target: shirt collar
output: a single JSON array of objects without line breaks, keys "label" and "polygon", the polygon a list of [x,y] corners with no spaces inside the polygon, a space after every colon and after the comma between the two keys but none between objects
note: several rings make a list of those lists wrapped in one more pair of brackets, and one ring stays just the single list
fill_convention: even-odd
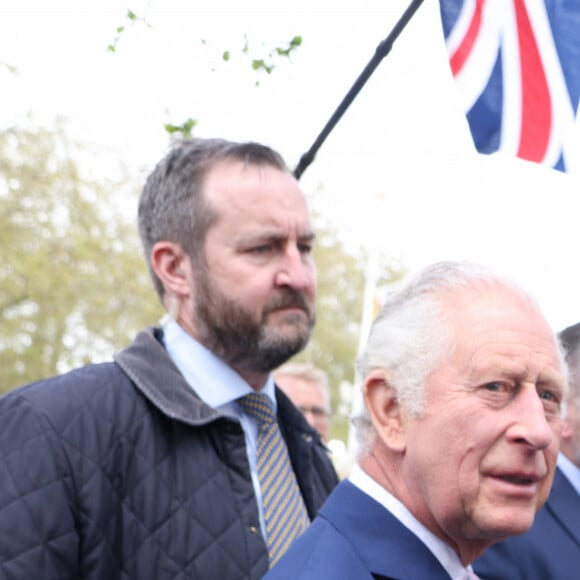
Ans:
[{"label": "shirt collar", "polygon": [[461,580],[467,578],[472,571],[471,566],[466,568],[462,563],[456,551],[436,536],[415,518],[407,508],[399,500],[373,479],[356,464],[352,470],[348,480],[383,506],[406,527],[424,543],[445,569],[453,580]]},{"label": "shirt collar", "polygon": [[[181,326],[174,320],[169,320],[164,326],[164,343],[169,356],[182,374],[187,382],[202,400],[211,407],[218,408],[228,405],[244,395],[256,392],[238,373],[213,353],[183,330]],[[269,375],[265,385],[259,392],[268,396],[276,409],[275,389],[273,378]]]},{"label": "shirt collar", "polygon": [[580,468],[576,465],[561,452],[558,457],[557,463],[558,467],[563,473],[569,481],[579,495],[580,495]]}]

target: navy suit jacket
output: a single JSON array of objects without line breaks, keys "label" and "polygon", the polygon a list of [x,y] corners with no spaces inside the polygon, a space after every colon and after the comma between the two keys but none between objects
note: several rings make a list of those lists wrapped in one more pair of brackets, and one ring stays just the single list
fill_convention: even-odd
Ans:
[{"label": "navy suit jacket", "polygon": [[430,551],[419,539],[380,504],[346,480],[340,483],[331,494],[315,519],[302,536],[296,540],[282,558],[265,576],[263,580],[357,580],[361,579],[432,580],[449,580],[449,575]]},{"label": "navy suit jacket", "polygon": [[580,577],[580,496],[559,469],[557,469],[549,498],[546,504],[537,514],[532,527],[527,533],[509,538],[490,547],[473,565],[474,570],[484,580],[568,580]]}]

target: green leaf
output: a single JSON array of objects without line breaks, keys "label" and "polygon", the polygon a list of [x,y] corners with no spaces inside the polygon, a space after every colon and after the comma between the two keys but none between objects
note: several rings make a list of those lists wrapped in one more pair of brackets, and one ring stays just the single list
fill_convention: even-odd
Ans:
[{"label": "green leaf", "polygon": [[164,127],[165,131],[170,135],[181,134],[183,138],[191,138],[193,134],[193,130],[198,123],[195,119],[189,118],[180,125],[170,124],[165,124]]}]

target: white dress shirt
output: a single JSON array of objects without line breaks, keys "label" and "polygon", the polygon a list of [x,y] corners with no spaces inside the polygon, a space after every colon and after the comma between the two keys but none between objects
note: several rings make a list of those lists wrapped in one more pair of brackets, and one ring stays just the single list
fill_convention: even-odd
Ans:
[{"label": "white dress shirt", "polygon": [[448,545],[436,536],[415,518],[407,508],[395,497],[373,479],[357,465],[355,465],[348,479],[352,483],[362,491],[379,503],[425,544],[448,573],[453,580],[465,580],[469,578],[477,578],[470,566],[464,567],[457,553]]},{"label": "white dress shirt", "polygon": [[[164,343],[168,354],[187,382],[205,403],[229,416],[237,418],[240,422],[245,435],[246,448],[251,472],[252,481],[258,505],[262,534],[266,537],[262,506],[261,490],[256,465],[256,453],[258,429],[257,421],[245,413],[235,400],[256,391],[235,371],[201,344],[187,334],[177,322],[170,320],[164,326]],[[275,388],[273,378],[269,376],[264,387],[258,392],[268,396],[276,410]]]}]

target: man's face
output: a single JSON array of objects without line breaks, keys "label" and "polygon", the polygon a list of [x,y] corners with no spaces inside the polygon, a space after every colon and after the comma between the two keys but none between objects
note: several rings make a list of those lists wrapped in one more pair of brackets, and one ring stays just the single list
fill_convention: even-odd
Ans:
[{"label": "man's face", "polygon": [[281,375],[276,377],[276,383],[286,394],[294,404],[304,415],[309,424],[319,432],[323,441],[328,443],[330,426],[329,413],[329,403],[322,390],[322,387],[316,383],[297,376],[287,375]]},{"label": "man's face", "polygon": [[576,349],[567,359],[569,372],[570,395],[566,406],[567,410],[563,423],[563,427],[560,451],[577,466],[580,467],[580,393],[579,385],[580,381],[580,349]]},{"label": "man's face", "polygon": [[312,255],[313,234],[304,196],[293,177],[270,166],[259,167],[238,162],[223,162],[213,167],[205,178],[204,195],[218,218],[207,232],[203,265],[193,272],[194,336],[225,361],[238,370],[261,373],[274,369],[306,345],[315,319],[316,276]]},{"label": "man's face", "polygon": [[[569,444],[567,441],[567,446],[566,455],[576,466],[580,467],[580,398],[575,398],[568,403],[568,412],[566,418],[566,429],[570,431]],[[563,446],[561,451],[564,451]]]},{"label": "man's face", "polygon": [[506,290],[488,290],[486,295],[481,292],[453,293],[444,298],[443,306],[446,312],[452,312],[451,327],[455,347],[427,379],[425,395],[425,413],[409,424],[404,471],[413,513],[436,534],[464,549],[466,544],[477,550],[509,535],[523,533],[531,526],[535,513],[547,498],[555,469],[561,430],[560,407],[564,389],[564,379],[553,333],[539,313],[520,298]]},{"label": "man's face", "polygon": [[[567,412],[564,420],[560,451],[577,466],[580,467],[580,397],[574,397],[569,400],[567,404]],[[579,378],[575,376],[575,381]]]}]

